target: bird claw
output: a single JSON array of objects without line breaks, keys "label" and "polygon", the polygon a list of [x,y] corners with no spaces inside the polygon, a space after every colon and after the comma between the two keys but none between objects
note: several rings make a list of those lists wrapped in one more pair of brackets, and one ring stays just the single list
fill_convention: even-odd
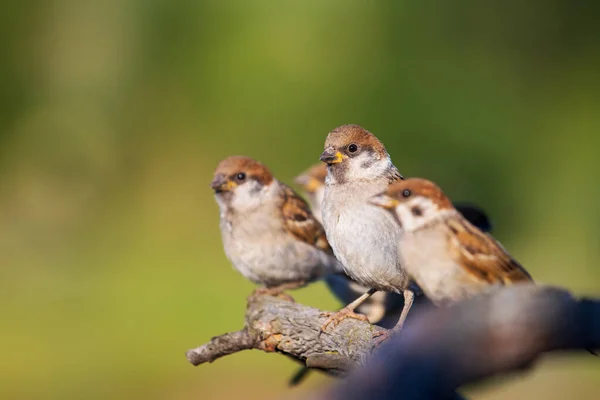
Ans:
[{"label": "bird claw", "polygon": [[392,331],[388,330],[380,330],[376,332],[372,336],[375,341],[374,345],[373,346],[374,348],[377,347],[390,338],[392,334]]},{"label": "bird claw", "polygon": [[320,333],[324,332],[329,325],[332,324],[334,328],[342,321],[347,318],[351,318],[355,319],[369,323],[368,318],[364,315],[355,313],[354,311],[347,308],[343,308],[336,312],[325,312],[320,314],[321,317],[328,317],[327,321],[322,325],[320,329]]}]

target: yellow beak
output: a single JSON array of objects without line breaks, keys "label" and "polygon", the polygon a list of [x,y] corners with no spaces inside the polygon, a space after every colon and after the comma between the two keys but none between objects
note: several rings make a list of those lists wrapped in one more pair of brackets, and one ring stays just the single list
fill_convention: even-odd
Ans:
[{"label": "yellow beak", "polygon": [[211,183],[211,188],[217,193],[221,192],[230,191],[237,187],[237,183],[233,181],[229,180],[228,180],[222,175],[217,175]]},{"label": "yellow beak", "polygon": [[334,151],[333,148],[327,148],[322,154],[320,158],[321,161],[326,163],[329,165],[340,163],[343,161],[344,157],[342,153],[338,151]]},{"label": "yellow beak", "polygon": [[388,210],[392,210],[396,208],[398,206],[399,202],[399,201],[385,194],[380,194],[375,196],[370,199],[370,203],[377,206]]}]

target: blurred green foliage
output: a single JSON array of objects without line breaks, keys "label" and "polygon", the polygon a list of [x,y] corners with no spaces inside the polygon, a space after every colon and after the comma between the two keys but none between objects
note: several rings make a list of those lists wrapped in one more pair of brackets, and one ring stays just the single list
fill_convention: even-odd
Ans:
[{"label": "blurred green foliage", "polygon": [[[600,2],[555,0],[526,2],[365,1],[351,0],[292,2],[258,1],[37,1],[3,2],[0,19],[0,311],[3,316],[0,373],[0,398],[105,399],[263,398],[286,393],[285,381],[297,366],[283,357],[248,351],[195,369],[188,365],[182,353],[215,335],[241,327],[246,294],[254,287],[232,269],[221,251],[217,209],[208,186],[215,163],[229,154],[248,154],[268,164],[279,178],[287,182],[318,159],[326,133],[342,123],[359,123],[381,137],[403,174],[437,180],[455,200],[472,200],[486,207],[495,222],[496,235],[540,282],[565,286],[580,294],[600,292],[600,194],[596,184],[600,178],[600,74]],[[477,398],[597,399],[599,361],[583,356],[553,357],[527,376],[468,389]],[[294,293],[298,301],[332,309],[339,306],[321,283]],[[312,377],[300,391],[327,383],[323,378]]]}]

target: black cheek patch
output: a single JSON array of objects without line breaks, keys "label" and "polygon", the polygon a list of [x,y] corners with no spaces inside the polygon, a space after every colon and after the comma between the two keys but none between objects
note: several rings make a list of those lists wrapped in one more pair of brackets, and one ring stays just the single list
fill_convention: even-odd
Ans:
[{"label": "black cheek patch", "polygon": [[417,206],[416,206],[411,209],[411,213],[415,216],[422,216],[423,214],[421,208]]},{"label": "black cheek patch", "polygon": [[260,192],[263,186],[262,182],[255,178],[247,178],[246,181],[249,179],[250,179],[255,183],[252,187],[250,192],[253,194]]},{"label": "black cheek patch", "polygon": [[369,159],[361,163],[361,168],[365,169],[369,168],[373,165],[374,161],[375,160]]},{"label": "black cheek patch", "polygon": [[366,169],[370,167],[375,163],[376,159],[373,155],[373,151],[372,149],[367,147],[357,153],[366,153],[367,157],[367,159],[361,163],[361,168]]}]

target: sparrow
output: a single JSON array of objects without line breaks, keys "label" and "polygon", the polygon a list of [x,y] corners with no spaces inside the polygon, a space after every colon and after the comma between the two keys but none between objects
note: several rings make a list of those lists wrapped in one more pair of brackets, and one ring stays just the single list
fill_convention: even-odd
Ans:
[{"label": "sparrow", "polygon": [[322,332],[331,323],[335,325],[347,317],[362,319],[365,317],[353,311],[376,291],[402,293],[404,300],[403,310],[394,329],[401,328],[412,305],[417,288],[401,265],[397,247],[402,234],[402,229],[398,229],[396,219],[387,211],[370,203],[372,197],[386,190],[389,185],[404,178],[394,165],[383,143],[370,132],[358,125],[343,125],[328,133],[320,160],[328,165],[322,208],[323,225],[329,242],[335,255],[341,263],[347,275],[362,286],[369,288],[367,292],[336,313],[329,315],[328,319],[322,327]]},{"label": "sparrow", "polygon": [[[301,187],[309,203],[314,216],[318,220],[322,223],[321,206],[325,190],[325,180],[327,173],[327,164],[319,162],[295,178],[294,182]],[[396,322],[403,307],[404,302],[403,297],[395,293],[376,292],[363,303],[357,307],[356,311],[366,316],[370,323],[377,324],[385,317],[392,314],[396,314]],[[326,275],[324,280],[330,291],[344,304],[348,304],[370,289],[363,286],[352,280],[344,273]]]},{"label": "sparrow", "polygon": [[[326,138],[324,151],[319,159],[327,165],[323,201],[321,205],[323,223],[328,239],[335,255],[342,264],[347,275],[362,286],[369,289],[337,313],[331,315],[322,328],[323,330],[331,323],[335,325],[347,317],[364,319],[353,311],[375,292],[380,291],[393,293],[392,298],[398,298],[399,293],[403,294],[402,311],[395,326],[396,330],[401,329],[413,303],[415,293],[420,293],[418,287],[402,267],[398,251],[398,244],[402,234],[402,229],[398,229],[396,219],[388,212],[370,203],[372,197],[384,191],[392,184],[404,179],[393,163],[384,145],[375,135],[358,125],[343,125],[330,132]],[[457,209],[483,229],[488,231],[492,228],[488,217],[479,207],[467,204],[457,205]]]},{"label": "sparrow", "polygon": [[457,211],[450,200],[437,185],[426,179],[412,178],[394,183],[382,193],[373,197],[370,202],[386,211],[396,220],[397,228],[403,232],[398,245],[398,252],[403,268],[416,283],[428,299],[438,306],[448,305],[486,291],[495,286],[533,282],[529,273],[489,234],[484,233]]},{"label": "sparrow", "polygon": [[[325,181],[327,174],[327,164],[320,162],[296,177],[293,181],[301,187],[315,217],[322,223],[321,206],[325,190]],[[404,304],[403,297],[395,293],[376,292],[356,309],[360,314],[366,315],[370,323],[377,324],[385,317],[390,316],[397,321]],[[370,289],[360,285],[344,274],[330,274],[324,279],[331,292],[346,305]],[[465,203],[457,206],[462,214],[472,223],[485,232],[489,232],[493,226],[485,212],[477,206]],[[389,323],[386,317],[385,326]]]},{"label": "sparrow", "polygon": [[323,228],[311,212],[307,203],[289,187],[275,178],[267,167],[254,159],[243,156],[231,156],[221,161],[216,168],[211,185],[220,211],[220,227],[225,254],[236,270],[249,280],[263,286],[262,292],[277,294],[286,289],[298,288],[332,273],[340,272],[341,268],[329,245]]},{"label": "sparrow", "polygon": [[[376,292],[355,309],[361,314],[365,315],[370,323],[388,327],[393,326],[394,322],[398,320],[403,308],[404,302],[403,296],[396,293]],[[301,187],[311,207],[314,217],[322,223],[321,205],[323,200],[325,189],[325,182],[327,174],[327,164],[320,162],[296,177],[293,181]],[[328,274],[324,280],[331,292],[344,304],[348,304],[370,289],[357,283],[344,274]],[[469,204],[462,204],[457,206],[467,219],[485,232],[489,232],[492,226],[487,214],[479,207]],[[293,386],[298,385],[306,376],[308,369],[304,366],[290,379],[289,384]]]}]

